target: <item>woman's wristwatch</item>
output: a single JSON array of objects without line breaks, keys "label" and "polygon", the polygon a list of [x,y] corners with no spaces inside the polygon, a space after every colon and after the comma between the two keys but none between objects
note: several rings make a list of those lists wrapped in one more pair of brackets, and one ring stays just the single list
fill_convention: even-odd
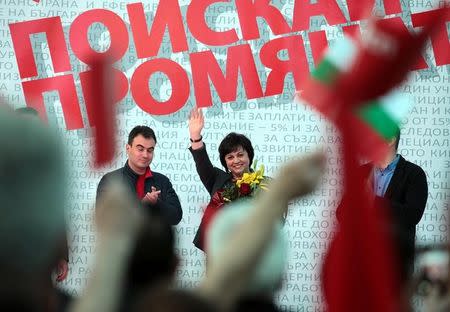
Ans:
[{"label": "woman's wristwatch", "polygon": [[190,137],[190,142],[193,143],[197,143],[201,141],[202,141],[202,136],[201,134],[199,139],[195,139],[195,140],[191,138]]}]

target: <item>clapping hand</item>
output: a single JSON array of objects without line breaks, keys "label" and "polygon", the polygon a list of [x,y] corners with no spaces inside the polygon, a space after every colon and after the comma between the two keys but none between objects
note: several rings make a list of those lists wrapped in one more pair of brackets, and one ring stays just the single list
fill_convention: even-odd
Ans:
[{"label": "clapping hand", "polygon": [[161,191],[156,189],[156,188],[152,186],[151,188],[151,192],[147,192],[145,196],[141,201],[145,203],[156,204],[157,201],[161,192]]}]

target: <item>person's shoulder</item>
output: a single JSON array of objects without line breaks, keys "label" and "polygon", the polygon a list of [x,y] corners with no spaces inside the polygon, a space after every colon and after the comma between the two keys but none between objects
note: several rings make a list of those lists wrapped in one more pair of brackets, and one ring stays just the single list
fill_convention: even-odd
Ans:
[{"label": "person's shoulder", "polygon": [[101,181],[105,181],[110,179],[114,177],[119,177],[123,175],[123,172],[124,168],[122,167],[120,168],[106,173],[102,176]]},{"label": "person's shoulder", "polygon": [[158,172],[152,171],[152,177],[155,179],[162,181],[170,181],[170,180],[167,176],[163,174]]},{"label": "person's shoulder", "polygon": [[425,173],[423,169],[418,165],[412,162],[407,160],[402,156],[400,156],[400,161],[408,171],[418,173],[425,175]]},{"label": "person's shoulder", "polygon": [[122,179],[123,181],[123,168],[121,168],[105,173],[100,179],[97,186],[97,198],[101,192],[108,188],[109,183],[114,180],[118,179]]},{"label": "person's shoulder", "polygon": [[120,167],[122,168],[119,168],[115,170],[109,172],[104,175],[106,176],[111,176],[122,175],[124,171],[124,167]]}]

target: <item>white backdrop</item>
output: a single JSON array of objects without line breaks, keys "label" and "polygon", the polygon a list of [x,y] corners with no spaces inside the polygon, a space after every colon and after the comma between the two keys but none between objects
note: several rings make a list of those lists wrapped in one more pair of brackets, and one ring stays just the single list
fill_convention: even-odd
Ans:
[{"label": "white backdrop", "polygon": [[[334,211],[340,197],[340,181],[339,138],[335,129],[309,107],[292,101],[295,87],[292,75],[288,73],[281,95],[247,99],[241,78],[237,83],[237,96],[235,101],[222,103],[213,87],[213,106],[205,109],[206,123],[203,136],[214,164],[220,166],[217,149],[219,141],[230,131],[242,132],[250,137],[255,147],[255,159],[266,167],[266,175],[272,175],[285,160],[324,145],[328,155],[327,171],[322,185],[313,195],[292,204],[285,227],[289,240],[290,252],[283,287],[276,298],[283,309],[297,311],[321,311],[320,267],[334,224]],[[127,134],[135,125],[144,124],[154,128],[158,139],[152,169],[169,176],[182,203],[183,219],[175,229],[177,237],[177,251],[181,258],[176,284],[180,287],[194,287],[204,275],[205,256],[191,244],[202,214],[202,208],[210,200],[195,171],[195,166],[187,149],[189,145],[187,118],[190,109],[196,104],[192,87],[190,95],[182,109],[174,113],[156,116],[145,112],[135,102],[130,91],[118,106],[118,124],[117,156],[111,164],[98,170],[92,170],[92,151],[93,141],[88,125],[81,129],[67,130],[58,92],[45,92],[45,107],[50,125],[59,131],[65,143],[69,170],[67,212],[69,228],[70,274],[62,286],[76,295],[85,287],[95,252],[95,229],[92,224],[93,208],[97,183],[104,173],[122,166],[126,160],[125,147]],[[424,54],[429,69],[412,72],[407,83],[399,89],[413,101],[413,109],[403,123],[400,151],[407,159],[418,164],[426,171],[429,185],[429,196],[425,213],[417,231],[418,245],[448,242],[448,205],[450,201],[450,163],[449,132],[450,120],[449,65],[437,66],[430,42]],[[15,108],[26,106],[21,83],[31,79],[21,79],[8,24],[60,15],[67,43],[71,23],[79,15],[94,8],[102,8],[115,12],[128,24],[127,6],[132,1],[39,1],[0,0],[0,93]],[[242,38],[234,2],[222,1],[210,6],[205,14],[207,23],[217,31],[237,28],[238,38]],[[342,27],[356,22],[329,26],[325,17],[312,17],[308,30],[291,33],[302,36],[309,67],[313,66],[312,49],[308,34],[323,29],[329,43],[342,36]],[[54,76],[46,38],[42,33],[31,36],[39,77],[50,77]],[[411,1],[401,1],[402,13],[390,16],[400,16],[406,25],[411,28],[411,14],[431,9],[429,1]],[[158,56],[172,59],[182,66],[191,78],[188,52],[171,53],[167,32]],[[171,83],[162,75],[154,75],[150,81],[151,92],[163,102],[171,96]],[[212,50],[224,70],[227,53],[227,48],[206,46],[188,34],[189,52]],[[129,81],[135,69],[144,61],[136,59],[134,44],[130,41],[130,47],[118,65]],[[88,124],[78,74],[86,67],[68,48],[84,124]],[[261,19],[258,23],[260,31],[260,39],[243,41],[249,43],[256,59],[262,46],[271,39],[280,37],[272,34],[267,24]],[[104,52],[109,46],[109,33],[103,26],[90,29],[90,42]],[[291,0],[271,1],[290,23],[295,2]],[[145,13],[151,18],[158,7],[158,1],[144,2]],[[264,87],[268,70],[256,60],[257,70]],[[190,1],[179,1],[183,22]],[[348,20],[346,1],[319,1],[337,3]],[[375,7],[378,14],[385,15],[381,4],[378,0]],[[447,39],[450,31],[447,21]]]}]

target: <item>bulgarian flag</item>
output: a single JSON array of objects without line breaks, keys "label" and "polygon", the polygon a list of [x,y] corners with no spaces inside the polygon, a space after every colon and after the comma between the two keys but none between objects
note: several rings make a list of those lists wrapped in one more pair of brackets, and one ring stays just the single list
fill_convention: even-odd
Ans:
[{"label": "bulgarian flag", "polygon": [[352,64],[355,58],[357,50],[357,46],[355,42],[350,38],[346,36],[336,42],[326,53],[322,61],[318,65],[317,67],[311,74],[312,77],[319,82],[326,85],[333,85],[341,73],[348,71]]},{"label": "bulgarian flag", "polygon": [[336,121],[337,114],[342,107],[333,101],[334,93],[334,87],[338,79],[342,73],[348,70],[355,58],[357,49],[356,43],[351,39],[347,37],[343,37],[342,40],[338,40],[335,45],[327,50],[323,59],[318,65],[316,69],[312,71],[310,80],[307,83],[302,91],[297,93],[300,97],[300,99],[311,105],[317,110],[333,121]]},{"label": "bulgarian flag", "polygon": [[411,102],[409,98],[398,92],[395,91],[385,96],[383,96],[376,100],[363,105],[356,110],[356,115],[363,121],[381,137],[386,140],[394,139],[399,129],[399,126],[402,120],[408,113],[411,107]]},{"label": "bulgarian flag", "polygon": [[[355,144],[355,151],[363,157],[374,160],[380,160],[386,153],[386,140],[392,139],[392,130],[409,110],[408,99],[391,92],[405,80],[410,70],[421,55],[421,51],[426,41],[438,28],[450,13],[450,8],[435,9],[433,14],[427,15],[428,20],[424,21],[422,30],[416,33],[411,33],[405,29],[403,22],[399,19],[388,20],[376,19],[370,20],[364,37],[360,36],[352,39],[345,37],[339,41],[326,52],[323,60],[312,73],[311,77],[300,94],[300,98],[312,106],[340,128],[344,126],[350,126],[355,130],[347,140],[351,144]],[[346,121],[346,125],[340,124],[337,118],[344,114],[349,114],[348,118],[339,118]]]},{"label": "bulgarian flag", "polygon": [[396,90],[375,100],[353,107],[341,102],[335,91],[335,86],[338,82],[339,78],[351,68],[358,51],[357,43],[352,38],[344,37],[338,41],[326,52],[323,60],[311,74],[311,78],[304,91],[300,95],[301,99],[305,101],[334,122],[339,114],[344,113],[352,114],[346,119],[354,129],[359,129],[353,133],[352,143],[357,147],[357,152],[364,158],[376,160],[383,158],[387,150],[387,142],[395,137],[402,119],[406,116],[411,107],[410,99]]},{"label": "bulgarian flag", "polygon": [[402,118],[409,109],[409,100],[392,90],[405,80],[410,69],[417,60],[426,40],[445,17],[447,9],[439,9],[424,25],[422,31],[412,34],[404,30],[404,26],[384,20],[370,20],[368,30],[368,34],[365,38],[351,39],[345,38],[331,47],[315,70],[299,97],[315,108],[333,122],[341,132],[343,144],[344,176],[344,196],[341,204],[343,209],[339,228],[329,248],[322,272],[324,292],[329,312],[367,311],[372,312],[385,311],[392,312],[401,311],[401,290],[396,267],[394,242],[388,231],[388,215],[383,214],[384,209],[374,208],[372,191],[367,186],[367,177],[363,175],[358,164],[358,155],[375,161],[383,159],[387,148],[386,141],[393,137]]},{"label": "bulgarian flag", "polygon": [[372,101],[357,106],[346,103],[335,89],[341,76],[351,70],[359,48],[353,39],[345,37],[327,51],[323,60],[312,73],[310,85],[300,96],[338,125],[341,131],[344,145],[345,191],[345,200],[341,202],[342,219],[335,239],[331,242],[322,273],[324,292],[327,304],[327,312],[362,311],[376,312],[380,311],[395,312],[400,310],[399,280],[397,274],[393,242],[386,231],[388,218],[379,211],[375,211],[369,192],[364,186],[367,184],[358,167],[357,156],[361,155],[370,159],[382,159],[387,151],[387,141],[396,135],[401,121],[410,108],[409,101],[401,94],[395,91]]}]

